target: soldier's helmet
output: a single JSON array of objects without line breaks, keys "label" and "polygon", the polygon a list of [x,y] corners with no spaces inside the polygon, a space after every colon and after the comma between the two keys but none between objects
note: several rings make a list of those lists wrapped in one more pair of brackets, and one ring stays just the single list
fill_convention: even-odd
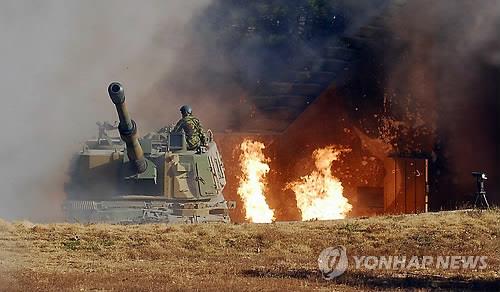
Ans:
[{"label": "soldier's helmet", "polygon": [[188,105],[183,105],[180,109],[180,111],[183,117],[184,116],[191,115],[192,113],[192,108]]}]

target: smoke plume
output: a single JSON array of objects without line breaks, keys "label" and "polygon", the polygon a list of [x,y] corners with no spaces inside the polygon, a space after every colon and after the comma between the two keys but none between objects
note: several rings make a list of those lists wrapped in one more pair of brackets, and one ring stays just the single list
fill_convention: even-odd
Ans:
[{"label": "smoke plume", "polygon": [[80,149],[79,143],[96,134],[95,121],[116,119],[114,109],[106,93],[107,83],[118,80],[124,83],[132,114],[138,114],[136,104],[140,98],[150,92],[153,85],[172,69],[176,51],[181,47],[187,37],[185,26],[199,11],[208,5],[209,0],[151,0],[139,2],[130,0],[88,1],[49,1],[2,1],[0,5],[0,49],[2,104],[3,111],[0,120],[2,136],[0,175],[0,217],[12,219],[50,220],[57,219],[63,198],[63,187],[71,155]]}]

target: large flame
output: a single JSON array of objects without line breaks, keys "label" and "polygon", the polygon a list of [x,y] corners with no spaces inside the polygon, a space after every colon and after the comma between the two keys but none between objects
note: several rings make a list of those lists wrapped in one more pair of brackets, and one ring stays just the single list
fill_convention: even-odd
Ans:
[{"label": "large flame", "polygon": [[340,150],[336,149],[332,146],[318,149],[313,152],[316,169],[309,175],[302,177],[298,180],[287,185],[287,188],[291,189],[296,194],[297,205],[301,212],[302,216],[302,220],[309,220],[316,219],[321,220],[340,219],[345,218],[346,214],[352,209],[352,205],[348,201],[343,195],[343,187],[339,179],[333,176],[331,172],[332,162],[338,159],[339,155],[347,150]]},{"label": "large flame", "polygon": [[239,187],[237,191],[244,203],[246,211],[246,219],[255,223],[269,223],[273,221],[274,217],[274,211],[270,209],[265,199],[264,193],[265,185],[265,177],[270,169],[267,163],[268,161],[262,151],[265,147],[263,143],[246,139],[241,143],[240,148],[242,152],[240,156],[240,161],[242,168],[242,174]]}]

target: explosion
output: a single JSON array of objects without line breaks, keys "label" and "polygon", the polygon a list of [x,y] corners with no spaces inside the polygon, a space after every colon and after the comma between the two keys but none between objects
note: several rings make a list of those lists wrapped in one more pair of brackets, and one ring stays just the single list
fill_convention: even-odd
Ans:
[{"label": "explosion", "polygon": [[243,200],[246,211],[246,219],[247,219],[254,223],[271,223],[274,218],[274,211],[270,209],[265,199],[264,193],[265,185],[265,177],[269,170],[268,160],[264,155],[262,151],[265,147],[263,143],[246,139],[241,143],[240,148],[242,152],[240,156],[240,161],[243,173],[240,179],[240,184],[237,191],[239,195]]},{"label": "explosion", "polygon": [[343,187],[339,179],[333,176],[331,172],[332,162],[338,159],[340,154],[350,150],[342,150],[336,149],[332,146],[324,148],[316,149],[313,153],[316,169],[309,175],[302,177],[297,181],[288,184],[287,188],[292,190],[296,194],[297,205],[301,212],[303,221],[315,219],[322,220],[340,219],[345,218],[346,214],[352,209],[352,205],[348,201],[343,195]]}]

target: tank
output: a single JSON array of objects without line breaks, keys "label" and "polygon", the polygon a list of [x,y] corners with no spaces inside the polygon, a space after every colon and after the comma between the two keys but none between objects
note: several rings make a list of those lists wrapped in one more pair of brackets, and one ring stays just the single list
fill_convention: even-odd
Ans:
[{"label": "tank", "polygon": [[223,190],[226,183],[223,161],[213,137],[212,131],[208,131],[206,146],[194,151],[188,150],[184,132],[176,133],[169,126],[140,137],[137,124],[131,117],[127,109],[123,85],[114,81],[108,88],[108,92],[117,112],[119,123],[98,122],[99,135],[95,139],[87,140],[74,160],[70,175],[70,182],[65,186],[68,198],[63,207],[68,221],[84,223],[148,223],[153,222],[176,223],[230,222],[228,210],[235,207],[234,202],[225,201]]}]

